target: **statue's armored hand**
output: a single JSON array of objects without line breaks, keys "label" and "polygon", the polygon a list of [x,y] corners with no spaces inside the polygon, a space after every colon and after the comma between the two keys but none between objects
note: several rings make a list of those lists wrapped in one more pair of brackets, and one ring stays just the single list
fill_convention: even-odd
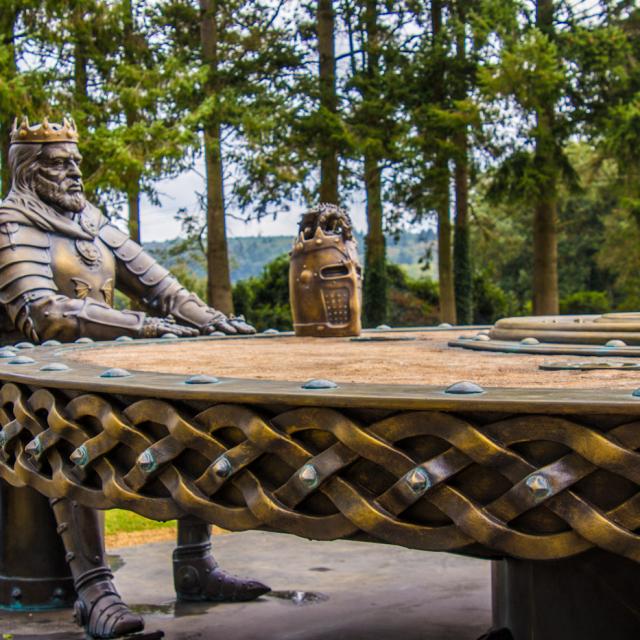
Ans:
[{"label": "statue's armored hand", "polygon": [[210,335],[216,333],[220,333],[228,335],[243,334],[255,334],[255,329],[245,321],[243,316],[227,316],[220,311],[205,304],[196,294],[188,292],[175,282],[179,289],[173,296],[166,295],[166,300],[162,307],[158,309],[162,315],[169,316],[171,320],[195,327],[200,335]]},{"label": "statue's armored hand", "polygon": [[200,333],[203,335],[209,335],[213,333],[218,332],[230,335],[236,334],[247,335],[256,333],[255,328],[246,322],[244,316],[226,316],[220,312],[210,309],[215,312],[215,316],[205,325],[200,327]]},{"label": "statue's armored hand", "polygon": [[147,338],[156,338],[168,334],[174,334],[178,337],[194,337],[200,334],[197,329],[178,324],[171,317],[167,318],[163,318],[146,316],[140,332],[140,337]]}]

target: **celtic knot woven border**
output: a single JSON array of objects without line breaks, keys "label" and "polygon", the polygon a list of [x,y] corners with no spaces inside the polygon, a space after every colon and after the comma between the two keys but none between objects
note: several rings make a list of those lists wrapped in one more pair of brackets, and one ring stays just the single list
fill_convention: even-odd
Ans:
[{"label": "celtic knot woven border", "polygon": [[476,555],[501,555],[538,560],[564,558],[596,546],[640,562],[640,486],[640,421],[627,421],[606,432],[571,418],[540,415],[475,419],[437,411],[406,411],[367,421],[354,417],[355,413],[327,408],[299,407],[272,413],[256,406],[220,404],[196,411],[180,403],[148,398],[129,402],[109,395],[84,394],[69,398],[60,392],[5,383],[0,389],[0,477],[15,486],[30,486],[49,497],[67,496],[95,509],[124,508],[159,521],[191,514],[230,530],[266,528],[322,541],[360,536],[417,549],[466,552]]}]

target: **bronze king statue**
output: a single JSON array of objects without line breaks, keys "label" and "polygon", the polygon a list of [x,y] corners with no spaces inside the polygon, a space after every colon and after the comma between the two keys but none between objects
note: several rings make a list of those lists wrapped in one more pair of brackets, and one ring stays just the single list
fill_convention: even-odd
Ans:
[{"label": "bronze king statue", "polygon": [[332,204],[322,204],[301,216],[299,231],[291,253],[289,277],[290,299],[295,333],[299,336],[359,336],[361,329],[362,271],[359,261],[356,242],[353,233],[351,220],[345,210]]},{"label": "bronze king statue", "polygon": [[[0,205],[0,302],[3,312],[5,342],[18,334],[35,343],[50,340],[71,341],[84,337],[107,341],[122,336],[153,338],[169,333],[179,336],[209,335],[215,332],[247,334],[256,332],[242,317],[228,317],[207,305],[184,287],[137,244],[85,199],[77,130],[73,121],[64,120],[61,125],[45,121],[31,127],[26,118],[11,131],[9,161],[12,183],[8,196]],[[144,621],[121,601],[105,559],[104,546],[98,512],[81,506],[67,498],[50,500],[73,583],[76,620],[92,638],[115,638],[143,630]],[[201,520],[191,518],[178,521],[177,547],[173,555],[174,581],[178,600],[248,601],[270,591],[263,583],[233,577],[220,569],[210,552],[211,527]],[[2,544],[0,563],[0,598],[4,584],[12,584],[11,567],[29,563],[23,553],[32,553],[31,577],[19,583],[26,592],[37,582],[38,561],[46,564],[47,549],[55,549],[55,545],[31,545],[39,548],[24,549],[37,523],[46,521],[42,503],[44,499],[30,489],[15,489],[2,482],[0,506],[0,537]],[[112,307],[115,287],[140,303],[147,311],[119,311]],[[59,588],[53,596],[60,602],[69,601]],[[13,586],[13,597],[19,597],[20,588]]]}]

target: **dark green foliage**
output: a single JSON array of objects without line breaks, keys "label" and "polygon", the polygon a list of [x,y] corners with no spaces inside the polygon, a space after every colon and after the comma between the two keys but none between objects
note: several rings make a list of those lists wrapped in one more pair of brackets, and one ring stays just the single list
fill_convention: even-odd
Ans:
[{"label": "dark green foliage", "polygon": [[394,263],[387,263],[389,307],[387,322],[391,327],[412,326],[421,326],[437,324],[438,320],[438,284],[427,277],[416,279],[409,277],[403,269]]},{"label": "dark green foliage", "polygon": [[[365,271],[365,324],[423,324],[436,311],[433,284],[406,279],[389,263],[401,263],[413,277],[419,272],[416,258],[429,252],[448,276],[452,270],[458,322],[489,322],[499,316],[530,312],[535,235],[532,231],[532,213],[540,200],[550,199],[557,214],[558,294],[563,311],[640,308],[640,10],[633,0],[578,2],[499,0],[323,1],[324,8],[333,7],[339,60],[335,78],[335,95],[322,102],[318,79],[317,2],[202,2],[215,10],[219,28],[216,59],[202,55],[200,4],[194,0],[69,0],[0,0],[0,149],[1,189],[7,191],[7,136],[13,116],[26,113],[33,122],[48,114],[54,121],[67,112],[80,123],[88,196],[114,213],[135,209],[141,194],[158,203],[157,181],[194,166],[203,145],[201,131],[219,125],[226,182],[216,187],[238,213],[250,219],[277,212],[297,201],[316,203],[320,158],[335,152],[340,170],[340,201],[366,194],[371,252],[358,235]],[[238,306],[263,327],[290,327],[284,257],[258,271],[290,248],[292,238],[231,238],[229,261]],[[207,236],[201,220],[157,254],[191,288],[204,296]],[[397,245],[390,238],[404,224],[429,221],[435,229],[436,220],[454,226],[453,256],[434,247],[432,230],[424,241],[403,233]],[[464,164],[469,204],[458,228],[459,165]],[[535,19],[539,8],[546,8],[547,20]],[[186,211],[183,219],[197,220],[196,211]]]},{"label": "dark green foliage", "polygon": [[505,291],[496,284],[492,278],[490,273],[485,271],[476,273],[473,279],[473,303],[474,309],[473,324],[492,324],[498,319],[502,317],[515,315],[523,311],[519,306],[513,293]]},{"label": "dark green foliage", "polygon": [[600,291],[580,291],[565,297],[560,300],[560,312],[563,314],[600,314],[605,313],[611,310],[611,301],[607,293]]},{"label": "dark green foliage", "polygon": [[264,267],[261,275],[237,282],[233,289],[233,300],[236,313],[244,315],[259,331],[272,328],[284,331],[292,330],[292,320],[289,299],[288,277],[289,269],[289,254],[283,254]]}]

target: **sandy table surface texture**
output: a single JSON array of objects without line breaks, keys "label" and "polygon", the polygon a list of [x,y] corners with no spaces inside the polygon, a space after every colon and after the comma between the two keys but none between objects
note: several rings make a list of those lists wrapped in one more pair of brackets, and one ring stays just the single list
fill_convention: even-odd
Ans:
[{"label": "sandy table surface texture", "polygon": [[569,388],[632,390],[640,386],[640,371],[603,370],[581,371],[574,370],[544,371],[539,368],[542,363],[555,361],[570,362],[614,362],[615,358],[528,355],[469,351],[447,346],[448,341],[463,335],[472,336],[478,332],[456,330],[376,334],[393,340],[383,341],[342,338],[299,338],[291,336],[279,336],[271,338],[174,341],[161,344],[126,344],[104,348],[90,348],[68,354],[68,358],[107,367],[119,366],[132,370],[190,374],[206,374],[222,377],[285,381],[303,381],[315,378],[327,378],[341,383],[354,382],[360,383],[448,385],[461,380],[470,380],[486,387]]}]

